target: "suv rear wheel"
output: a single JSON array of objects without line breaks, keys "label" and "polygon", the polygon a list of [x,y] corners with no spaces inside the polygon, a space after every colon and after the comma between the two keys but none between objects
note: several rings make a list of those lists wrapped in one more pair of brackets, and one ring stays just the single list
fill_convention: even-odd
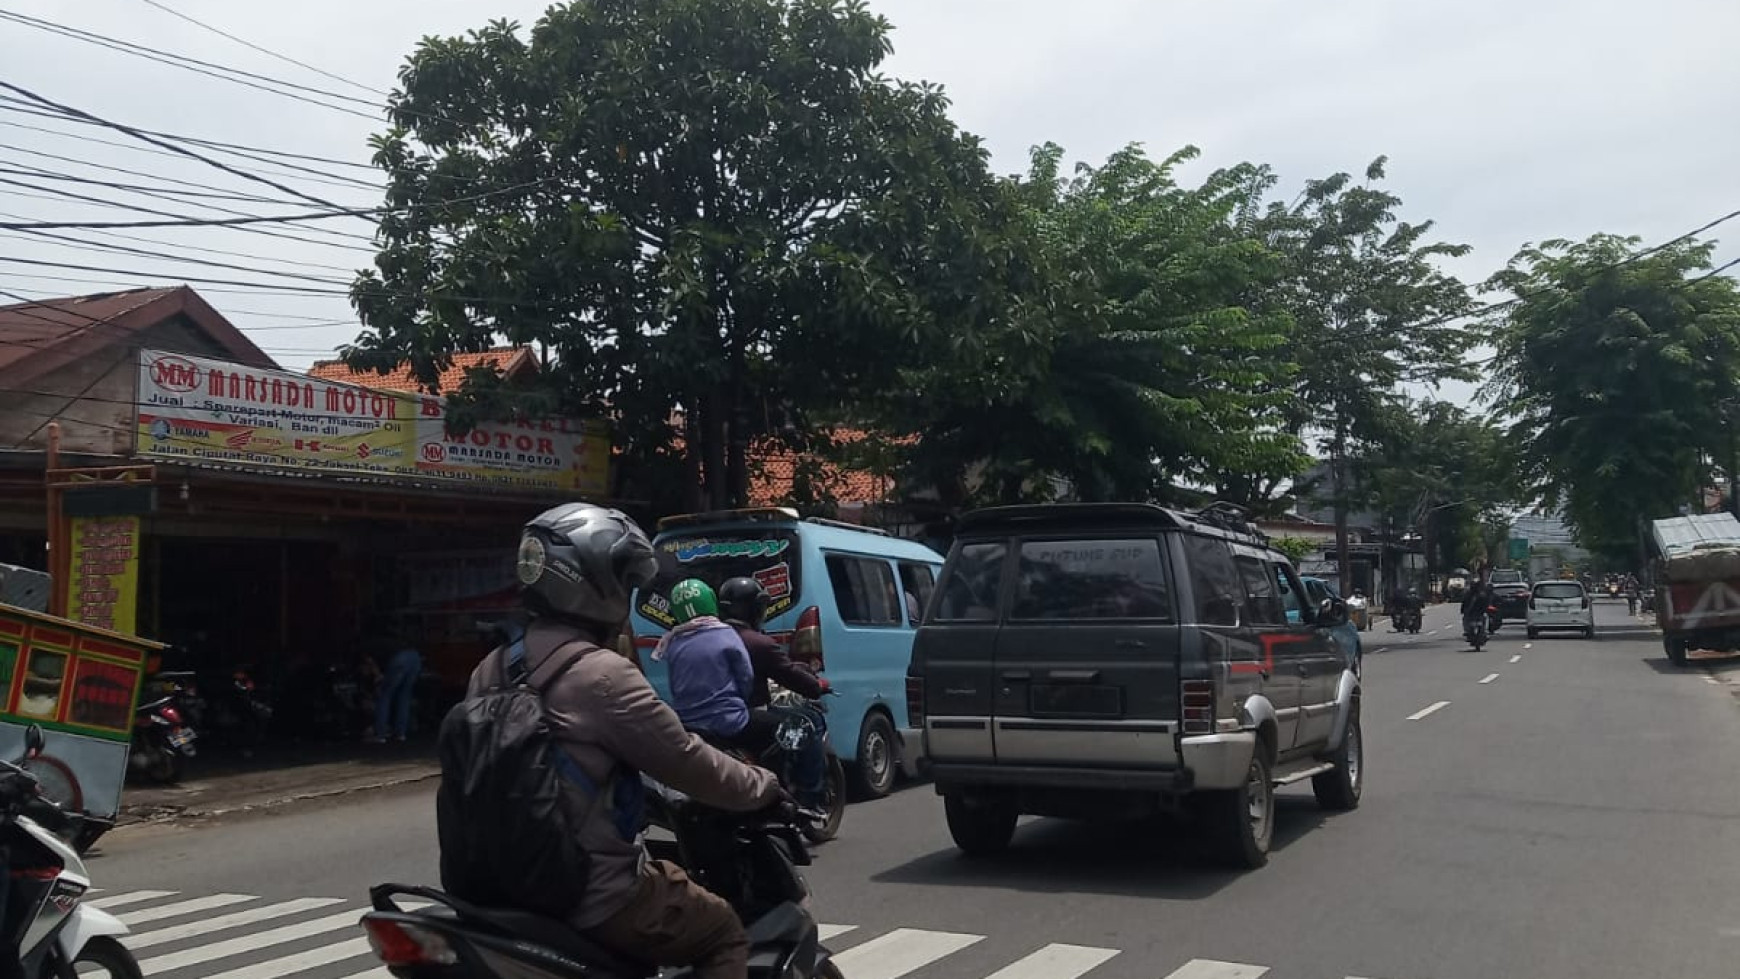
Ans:
[{"label": "suv rear wheel", "polygon": [[1245,785],[1236,789],[1207,792],[1202,796],[1201,809],[1221,859],[1235,869],[1257,869],[1267,864],[1272,838],[1275,809],[1275,796],[1270,763],[1260,742],[1249,764]]},{"label": "suv rear wheel", "polygon": [[1314,794],[1320,806],[1333,811],[1345,811],[1354,809],[1359,805],[1363,784],[1363,742],[1357,701],[1351,709],[1341,745],[1329,760],[1336,766],[1331,770],[1312,777]]},{"label": "suv rear wheel", "polygon": [[1013,806],[1001,800],[989,799],[969,799],[957,793],[944,794],[945,817],[953,840],[958,848],[968,856],[990,855],[1004,851],[1010,844],[1018,816]]}]

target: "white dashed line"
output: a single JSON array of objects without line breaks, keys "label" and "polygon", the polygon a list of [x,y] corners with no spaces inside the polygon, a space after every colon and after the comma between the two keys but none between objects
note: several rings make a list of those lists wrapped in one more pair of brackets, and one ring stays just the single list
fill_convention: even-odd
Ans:
[{"label": "white dashed line", "polygon": [[1706,682],[1715,685],[1719,685],[1720,681],[1716,678],[1712,676],[1705,676],[1704,678]]},{"label": "white dashed line", "polygon": [[1532,643],[1524,643],[1522,648],[1525,650],[1532,648]]},{"label": "white dashed line", "polygon": [[1481,684],[1489,684],[1496,680],[1501,675],[1495,672],[1489,674],[1477,682]]},{"label": "white dashed line", "polygon": [[1508,662],[1512,664],[1518,663],[1521,659],[1520,653],[1515,655],[1511,656]]},{"label": "white dashed line", "polygon": [[1450,705],[1450,701],[1439,701],[1405,718],[1410,721],[1418,721]]}]

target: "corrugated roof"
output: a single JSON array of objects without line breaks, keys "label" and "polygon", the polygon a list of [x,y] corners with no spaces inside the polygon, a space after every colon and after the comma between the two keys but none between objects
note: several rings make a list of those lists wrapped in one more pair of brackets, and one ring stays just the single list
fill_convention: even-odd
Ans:
[{"label": "corrugated roof", "polygon": [[23,302],[0,306],[0,380],[15,386],[105,348],[120,344],[176,315],[187,315],[235,361],[258,367],[276,367],[275,362],[186,285]]},{"label": "corrugated roof", "polygon": [[1730,513],[1713,513],[1657,520],[1653,522],[1653,533],[1658,546],[1665,556],[1674,557],[1713,547],[1740,547],[1740,520]]},{"label": "corrugated roof", "polygon": [[[512,376],[524,371],[537,369],[537,361],[528,347],[503,347],[480,352],[465,352],[452,355],[452,364],[439,375],[433,393],[449,393],[458,389],[464,381],[466,371],[471,368],[492,367],[504,375]],[[402,363],[388,373],[382,374],[372,371],[356,371],[340,360],[316,362],[308,372],[312,376],[328,380],[355,384],[376,389],[418,393],[424,390],[415,377],[408,362]]]}]

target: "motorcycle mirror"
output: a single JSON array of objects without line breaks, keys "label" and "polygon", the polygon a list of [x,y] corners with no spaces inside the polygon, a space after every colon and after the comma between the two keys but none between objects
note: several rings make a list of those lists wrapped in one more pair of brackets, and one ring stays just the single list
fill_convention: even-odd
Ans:
[{"label": "motorcycle mirror", "polygon": [[33,759],[39,757],[44,751],[46,744],[45,736],[42,728],[38,724],[32,723],[27,728],[25,734],[25,759]]}]

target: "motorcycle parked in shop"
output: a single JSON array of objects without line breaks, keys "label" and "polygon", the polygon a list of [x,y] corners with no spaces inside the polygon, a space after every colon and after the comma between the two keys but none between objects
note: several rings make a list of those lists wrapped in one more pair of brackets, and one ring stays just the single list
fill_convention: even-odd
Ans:
[{"label": "motorcycle parked in shop", "polygon": [[[809,890],[798,868],[811,862],[802,839],[807,817],[789,806],[757,813],[730,813],[708,807],[646,778],[650,823],[674,836],[673,840],[648,839],[649,855],[681,865],[693,880],[729,902],[747,928],[751,945],[748,974],[755,979],[844,979],[827,949],[820,944],[817,926],[806,907]],[[373,909],[362,922],[377,957],[400,979],[452,979],[457,976],[526,979],[652,979],[658,968],[609,952],[556,920],[513,910],[476,907],[435,889],[382,883],[369,891]],[[435,903],[428,910],[406,910],[394,899],[401,895]],[[682,969],[667,976],[687,975]]]},{"label": "motorcycle parked in shop", "polygon": [[184,682],[185,674],[160,674],[153,680],[167,684],[167,693],[136,707],[128,763],[130,769],[159,784],[173,784],[181,779],[187,760],[195,756],[197,735],[184,712],[184,703],[192,700],[191,686]]},{"label": "motorcycle parked in shop", "polygon": [[113,979],[142,979],[139,963],[118,940],[129,928],[108,912],[82,903],[92,883],[82,857],[96,836],[82,816],[62,811],[40,794],[36,777],[22,766],[42,752],[46,740],[40,727],[32,724],[25,732],[25,757],[17,764],[0,759],[0,848],[6,855],[7,876],[3,899],[4,955],[12,959],[19,976],[47,979],[70,979],[97,969]]},{"label": "motorcycle parked in shop", "polygon": [[209,739],[240,750],[246,756],[263,745],[270,727],[273,708],[250,673],[242,668],[202,680],[201,712],[193,721]]}]

